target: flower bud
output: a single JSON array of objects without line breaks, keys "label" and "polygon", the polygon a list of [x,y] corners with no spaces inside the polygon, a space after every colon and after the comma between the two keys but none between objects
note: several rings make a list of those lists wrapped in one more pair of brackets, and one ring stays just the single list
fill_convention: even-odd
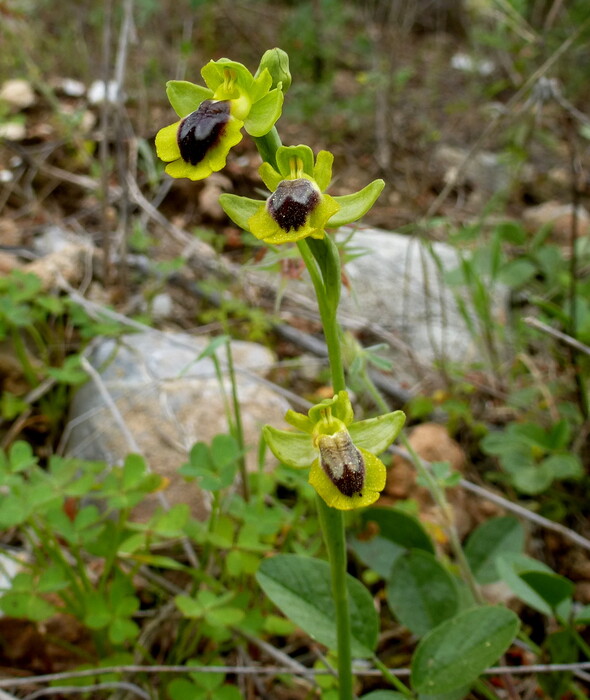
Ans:
[{"label": "flower bud", "polygon": [[272,87],[277,87],[281,82],[281,89],[284,94],[290,87],[292,79],[289,69],[289,59],[287,53],[278,48],[273,48],[265,52],[261,59],[256,77],[266,68],[269,72],[273,80]]}]

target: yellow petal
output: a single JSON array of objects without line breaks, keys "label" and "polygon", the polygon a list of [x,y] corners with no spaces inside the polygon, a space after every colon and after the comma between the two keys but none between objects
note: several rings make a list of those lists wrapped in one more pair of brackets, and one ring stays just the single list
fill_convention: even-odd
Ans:
[{"label": "yellow petal", "polygon": [[155,140],[156,149],[158,157],[165,162],[170,162],[180,158],[180,152],[177,140],[177,135],[180,123],[180,121],[163,128],[157,134]]},{"label": "yellow petal", "polygon": [[336,486],[321,467],[319,459],[314,462],[310,471],[309,482],[326,503],[331,507],[340,510],[350,510],[371,505],[377,501],[385,485],[386,479],[386,469],[383,463],[374,455],[361,448],[360,450],[365,462],[365,481],[361,492],[350,497],[343,494]]}]

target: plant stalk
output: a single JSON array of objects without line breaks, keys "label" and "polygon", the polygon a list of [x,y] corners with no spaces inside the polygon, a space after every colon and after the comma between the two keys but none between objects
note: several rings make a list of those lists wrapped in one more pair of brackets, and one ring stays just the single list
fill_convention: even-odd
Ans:
[{"label": "plant stalk", "polygon": [[[343,515],[341,511],[330,507],[318,496],[316,500],[321,526],[330,564],[332,592],[336,613],[338,656],[339,700],[353,700],[353,689],[350,617],[349,611],[348,590],[346,585],[347,565],[347,557]],[[326,341],[332,378],[333,389],[335,393],[346,389],[346,385],[341,351],[340,332],[336,317],[336,313],[340,292],[340,275],[339,262],[330,249],[319,261],[317,254],[312,253],[306,241],[298,241],[298,247],[311,278],[316,295]],[[328,248],[332,241],[325,241]]]}]

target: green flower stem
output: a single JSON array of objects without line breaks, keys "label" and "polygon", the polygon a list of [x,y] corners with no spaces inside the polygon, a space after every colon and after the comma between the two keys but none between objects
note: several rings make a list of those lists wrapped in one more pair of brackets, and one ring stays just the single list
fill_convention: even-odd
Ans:
[{"label": "green flower stem", "polygon": [[[306,240],[300,240],[297,244],[311,279],[316,295],[321,319],[328,351],[334,393],[347,389],[346,385],[342,357],[340,337],[340,330],[336,319],[337,303],[333,303],[334,295],[338,300],[340,279],[338,275],[338,288],[334,294],[332,284],[329,288],[324,284],[325,274],[323,280],[317,259],[312,253]],[[329,257],[327,262],[333,266],[333,258]]]},{"label": "green flower stem", "polygon": [[347,560],[343,517],[341,512],[327,505],[318,494],[316,499],[321,526],[328,553],[330,563],[332,592],[336,614],[338,655],[339,695],[340,700],[353,700],[353,691],[350,618],[349,611],[348,591],[346,586]]},{"label": "green flower stem", "polygon": [[268,133],[263,136],[254,138],[257,149],[264,162],[268,162],[273,168],[277,169],[276,155],[276,151],[282,144],[276,127],[273,127]]},{"label": "green flower stem", "polygon": [[[332,591],[336,613],[338,653],[339,693],[340,700],[353,700],[353,689],[350,622],[348,592],[346,585],[347,559],[343,513],[327,505],[320,496],[316,498],[320,521],[330,563]],[[310,276],[316,295],[328,351],[334,393],[346,389],[346,385],[341,351],[340,332],[336,317],[337,308],[340,292],[340,278],[339,259],[329,247],[331,242],[326,238],[319,242],[326,241],[326,255],[322,256],[321,248],[314,255],[305,240],[300,240],[297,244]]]},{"label": "green flower stem", "polygon": [[[340,331],[336,316],[341,287],[340,262],[338,252],[333,241],[326,235],[321,241],[314,240],[312,249],[305,239],[298,241],[297,245],[314,287],[327,346],[334,393],[347,389],[341,352]],[[343,515],[341,511],[331,508],[318,495],[317,500],[319,517],[330,563],[332,590],[336,612],[338,657],[339,689],[339,700],[353,700],[353,689],[350,618],[349,611],[348,590],[346,586],[347,558]],[[282,145],[277,131],[274,127],[267,135],[254,139],[259,152],[264,161],[276,168],[276,150]]]}]

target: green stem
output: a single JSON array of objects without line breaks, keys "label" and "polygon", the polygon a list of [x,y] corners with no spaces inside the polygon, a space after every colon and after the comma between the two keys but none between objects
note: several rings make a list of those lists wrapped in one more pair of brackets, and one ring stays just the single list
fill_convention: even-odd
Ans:
[{"label": "green stem", "polygon": [[273,127],[268,133],[263,136],[254,138],[257,149],[263,161],[268,162],[273,168],[277,169],[276,156],[276,151],[282,144],[276,127]]},{"label": "green stem", "polygon": [[390,682],[392,686],[393,686],[404,695],[409,698],[414,698],[414,695],[400,679],[390,672],[386,665],[382,663],[380,659],[374,654],[373,659],[374,665],[381,671],[384,678]]},{"label": "green stem", "polygon": [[340,338],[340,331],[336,316],[337,304],[331,303],[332,292],[331,288],[327,288],[322,277],[319,266],[306,241],[301,239],[297,244],[311,279],[316,295],[325,338],[327,346],[332,378],[333,389],[335,393],[346,389],[346,384],[342,358]]},{"label": "green stem", "polygon": [[234,419],[235,437],[240,450],[239,467],[242,480],[242,494],[245,501],[248,502],[250,497],[249,485],[245,454],[246,450],[244,438],[241,410],[238,394],[237,384],[230,342],[228,338],[226,345],[226,356],[231,388]]},{"label": "green stem", "polygon": [[347,557],[342,513],[326,504],[318,494],[316,499],[320,521],[330,563],[332,592],[336,614],[338,654],[339,696],[340,700],[352,700],[353,694],[351,639],[348,593],[346,585],[347,565]]},{"label": "green stem", "polygon": [[[314,241],[311,248],[304,239],[297,244],[313,284],[317,300],[327,346],[334,393],[347,389],[341,352],[340,333],[336,315],[341,290],[340,263],[337,249],[333,241],[326,234],[322,240]],[[336,613],[338,652],[339,700],[353,700],[351,637],[348,595],[346,584],[347,557],[343,515],[341,511],[331,508],[318,495],[317,500],[319,516],[330,564],[332,589]],[[255,138],[256,145],[263,160],[276,168],[276,151],[282,145],[278,133],[274,127],[269,133],[262,137]]]},{"label": "green stem", "polygon": [[[341,511],[331,508],[318,496],[316,500],[321,525],[330,563],[332,591],[336,614],[338,654],[339,692],[340,700],[353,700],[353,689],[350,618],[349,611],[348,590],[346,586],[347,564],[347,557],[343,515]],[[326,341],[332,377],[333,389],[335,393],[346,389],[346,385],[341,352],[340,331],[336,317],[336,312],[340,290],[340,271],[334,269],[334,257],[330,253],[320,262],[317,255],[313,254],[305,240],[298,242],[298,247],[309,273],[316,295]],[[334,282],[337,278],[338,287],[334,291]]]}]

